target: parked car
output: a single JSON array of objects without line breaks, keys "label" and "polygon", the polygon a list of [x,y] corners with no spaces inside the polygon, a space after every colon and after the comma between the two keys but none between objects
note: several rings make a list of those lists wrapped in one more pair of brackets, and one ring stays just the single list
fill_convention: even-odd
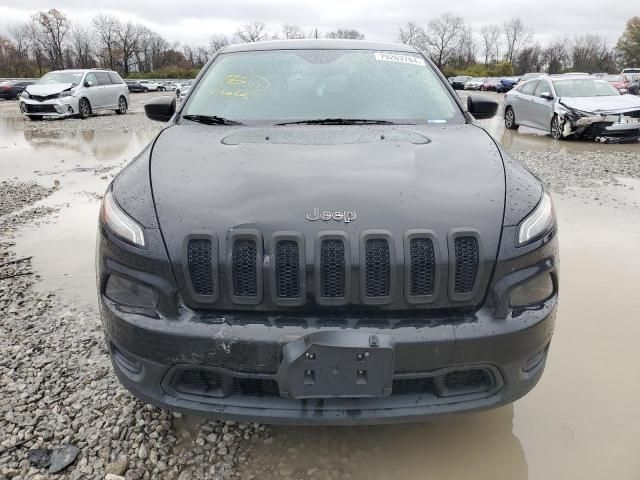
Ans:
[{"label": "parked car", "polygon": [[520,80],[518,77],[503,77],[496,85],[496,91],[499,93],[505,93],[511,90]]},{"label": "parked car", "polygon": [[165,82],[161,82],[161,87],[165,89],[167,91],[175,91],[177,88],[179,84],[175,82],[169,81]]},{"label": "parked car", "polygon": [[472,78],[469,76],[457,76],[452,79],[451,84],[454,89],[458,90],[463,90],[467,81]]},{"label": "parked car", "polygon": [[640,75],[631,75],[630,77],[630,81],[628,85],[628,93],[636,96],[640,95]]},{"label": "parked car", "polygon": [[134,93],[147,93],[149,90],[147,86],[141,84],[141,82],[136,80],[126,80],[125,82],[128,88],[129,92]]},{"label": "parked car", "polygon": [[193,82],[193,80],[187,80],[185,81],[177,84],[175,92],[176,92],[176,97],[179,98],[183,97],[187,94],[190,89]]},{"label": "parked car", "polygon": [[487,78],[483,84],[481,88],[482,91],[495,91],[497,90],[497,86],[500,82],[500,78]]},{"label": "parked car", "polygon": [[17,99],[27,86],[31,85],[35,83],[35,81],[28,80],[8,80],[10,81],[0,82],[0,99],[8,100]]},{"label": "parked car", "polygon": [[140,85],[147,89],[144,91],[165,91],[166,89],[162,84],[148,80],[140,80]]},{"label": "parked car", "polygon": [[524,82],[506,95],[504,119],[506,128],[515,129],[522,125],[548,131],[554,139],[562,140],[571,137],[583,137],[607,143],[637,142],[640,137],[640,98],[633,95],[623,95],[606,81],[594,78],[568,75],[546,76]]},{"label": "parked car", "polygon": [[542,375],[553,330],[557,301],[557,229],[551,198],[537,178],[497,147],[490,134],[474,125],[474,118],[491,118],[499,108],[496,100],[471,94],[465,104],[445,86],[446,80],[434,64],[411,46],[358,41],[290,40],[226,46],[205,66],[191,94],[177,107],[174,96],[161,96],[144,104],[148,118],[169,123],[137,158],[113,180],[102,201],[97,253],[98,294],[106,342],[117,377],[136,397],[164,408],[241,421],[344,424],[417,420],[434,415],[495,407],[514,401],[533,388]]},{"label": "parked car", "polygon": [[621,71],[621,75],[636,74],[640,74],[640,68],[636,67],[632,68],[625,68]]},{"label": "parked car", "polygon": [[472,78],[471,78],[465,83],[464,88],[466,90],[480,90],[486,80],[486,78],[482,77],[474,77]]},{"label": "parked car", "polygon": [[628,89],[628,84],[630,81],[630,75],[605,75],[607,76],[600,77],[600,79],[608,82],[621,93],[627,93]]},{"label": "parked car", "polygon": [[63,70],[50,72],[46,74],[34,84],[26,87],[20,98],[20,109],[31,120],[40,120],[44,117],[51,118],[73,116],[84,118],[99,110],[113,110],[120,115],[127,112],[129,100],[129,91],[127,86],[117,73],[109,70],[95,69],[88,70]]}]

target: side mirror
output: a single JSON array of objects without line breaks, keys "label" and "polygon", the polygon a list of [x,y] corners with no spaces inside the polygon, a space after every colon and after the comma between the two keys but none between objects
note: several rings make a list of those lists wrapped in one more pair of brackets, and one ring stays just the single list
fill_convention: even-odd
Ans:
[{"label": "side mirror", "polygon": [[94,84],[95,83],[91,80],[85,80],[85,84],[84,82],[85,87],[92,87]]},{"label": "side mirror", "polygon": [[163,96],[161,97],[153,98],[144,105],[146,115],[149,119],[162,122],[168,122],[176,111],[176,101],[174,97]]},{"label": "side mirror", "polygon": [[546,100],[552,100],[554,99],[553,95],[552,95],[548,92],[544,92],[540,94],[540,97]]},{"label": "side mirror", "polygon": [[467,99],[467,110],[477,119],[488,119],[494,117],[496,114],[499,106],[497,102],[489,98],[478,96],[469,96]]}]

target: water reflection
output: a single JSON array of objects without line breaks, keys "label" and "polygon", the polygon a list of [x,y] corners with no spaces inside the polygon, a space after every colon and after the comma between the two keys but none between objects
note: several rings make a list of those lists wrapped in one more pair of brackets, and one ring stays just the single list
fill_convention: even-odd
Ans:
[{"label": "water reflection", "polygon": [[261,479],[277,479],[292,471],[291,478],[350,478],[356,480],[420,479],[425,478],[459,480],[485,478],[512,480],[528,479],[528,470],[523,447],[512,432],[514,411],[511,405],[499,409],[475,414],[459,415],[417,424],[353,427],[274,427],[274,441],[253,451],[248,465],[244,465],[244,474],[254,474]]}]

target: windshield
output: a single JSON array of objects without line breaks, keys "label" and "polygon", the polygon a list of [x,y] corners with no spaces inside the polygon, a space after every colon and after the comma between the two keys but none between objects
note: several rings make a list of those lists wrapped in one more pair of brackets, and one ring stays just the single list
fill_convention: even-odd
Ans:
[{"label": "windshield", "polygon": [[589,78],[582,78],[576,79],[555,80],[553,83],[558,97],[586,97],[609,96],[616,96],[621,94],[607,82],[602,80],[597,80]]},{"label": "windshield", "polygon": [[371,119],[389,121],[396,123],[465,122],[462,113],[440,79],[418,54],[379,52],[364,50],[274,50],[221,54],[205,74],[190,97],[183,114],[216,116],[243,123],[279,123],[289,121],[332,119]]},{"label": "windshield", "polygon": [[539,77],[542,75],[538,73],[527,73],[520,79],[523,80],[523,81]]},{"label": "windshield", "polygon": [[82,79],[84,72],[51,72],[46,74],[36,83],[40,85],[52,84],[61,83],[71,83],[74,85],[78,85]]}]

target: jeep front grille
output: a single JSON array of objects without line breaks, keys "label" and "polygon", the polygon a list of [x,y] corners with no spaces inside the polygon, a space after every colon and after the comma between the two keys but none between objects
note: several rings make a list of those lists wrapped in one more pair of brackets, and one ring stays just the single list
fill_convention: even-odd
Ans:
[{"label": "jeep front grille", "polygon": [[343,298],[345,295],[345,248],[343,239],[327,239],[322,241],[320,249],[320,296],[326,298]]},{"label": "jeep front grille", "polygon": [[213,295],[215,286],[214,282],[217,278],[214,274],[212,260],[212,245],[210,240],[206,239],[191,239],[188,245],[188,262],[190,277],[194,292],[199,295]]},{"label": "jeep front grille", "polygon": [[289,299],[300,297],[301,290],[300,259],[300,253],[298,243],[293,240],[280,240],[276,246],[276,265],[275,269],[276,279],[276,289],[278,298]]},{"label": "jeep front grille", "polygon": [[366,297],[387,297],[390,293],[390,275],[391,271],[389,243],[386,239],[377,239],[366,239],[365,248],[365,291]]},{"label": "jeep front grille", "polygon": [[410,296],[425,296],[434,294],[435,272],[435,254],[432,240],[429,238],[411,238],[409,251],[410,255],[410,279],[409,292]]},{"label": "jeep front grille", "polygon": [[471,292],[474,287],[479,264],[479,258],[478,243],[476,237],[466,236],[461,236],[456,238],[454,242],[455,252],[455,271],[454,292],[457,294],[463,294]]},{"label": "jeep front grille", "polygon": [[258,297],[257,259],[257,249],[255,239],[236,239],[233,245],[232,266],[233,289],[236,297]]}]

